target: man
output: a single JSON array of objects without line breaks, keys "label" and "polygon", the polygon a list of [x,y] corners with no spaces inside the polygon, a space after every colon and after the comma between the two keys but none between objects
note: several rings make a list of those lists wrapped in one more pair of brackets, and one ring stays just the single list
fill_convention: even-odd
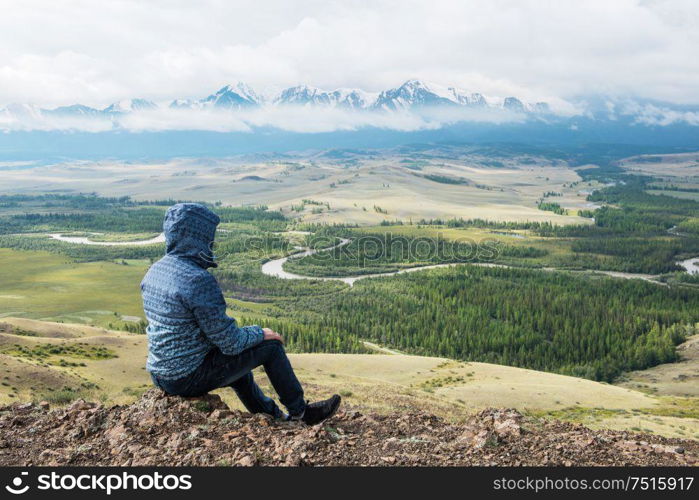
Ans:
[{"label": "man", "polygon": [[[298,420],[314,425],[332,416],[340,406],[340,396],[336,395],[327,400],[311,404],[306,404],[302,388],[293,371],[284,349],[282,336],[273,330],[256,326],[237,327],[235,319],[226,316],[226,304],[217,280],[206,269],[216,267],[212,250],[219,217],[203,205],[194,203],[181,203],[168,208],[163,227],[166,239],[166,255],[150,268],[140,285],[147,319],[148,353],[147,368],[155,385],[171,395],[197,396],[222,387],[232,387],[249,412],[267,414],[279,419]],[[254,380],[252,370],[262,365],[289,416],[284,414],[272,399],[264,395]]]}]

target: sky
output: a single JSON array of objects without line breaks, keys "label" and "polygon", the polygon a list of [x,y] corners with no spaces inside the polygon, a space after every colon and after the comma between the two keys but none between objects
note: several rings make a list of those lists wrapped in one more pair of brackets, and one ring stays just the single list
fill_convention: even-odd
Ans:
[{"label": "sky", "polygon": [[567,99],[582,95],[599,94],[655,99],[680,104],[699,104],[699,2],[692,0],[451,0],[347,0],[340,2],[324,0],[197,0],[133,0],[0,0],[0,105],[23,101],[48,107],[79,102],[99,107],[121,99],[139,97],[159,101],[206,96],[229,82],[244,81],[265,93],[302,83],[324,88],[359,87],[373,92],[392,87],[414,77],[496,96],[514,95],[529,101]]}]

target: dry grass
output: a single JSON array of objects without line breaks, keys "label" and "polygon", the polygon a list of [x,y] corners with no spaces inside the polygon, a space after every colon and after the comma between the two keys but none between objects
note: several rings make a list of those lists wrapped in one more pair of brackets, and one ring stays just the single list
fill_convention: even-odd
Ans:
[{"label": "dry grass", "polygon": [[630,372],[620,385],[637,390],[659,395],[681,396],[688,397],[699,397],[699,335],[690,338],[678,347],[680,362],[660,365],[641,371]]},{"label": "dry grass", "polygon": [[[497,168],[482,167],[469,158],[445,161],[438,158],[427,161],[415,171],[402,162],[403,157],[387,153],[370,157],[360,157],[352,164],[320,158],[302,158],[292,164],[280,161],[249,162],[227,159],[205,162],[182,159],[154,164],[108,162],[53,165],[33,168],[29,177],[24,170],[0,170],[0,183],[10,185],[18,191],[64,189],[68,185],[77,192],[94,192],[110,196],[128,196],[144,200],[162,198],[164,193],[173,198],[218,200],[235,205],[263,203],[306,221],[348,222],[372,225],[384,220],[456,217],[522,221],[551,221],[559,224],[586,223],[584,219],[574,216],[561,216],[537,210],[537,201],[546,191],[562,192],[564,204],[575,210],[585,206],[585,195],[578,191],[582,188],[569,186],[580,179],[576,171],[561,163],[553,163],[542,158],[540,162],[524,165],[512,160]],[[330,209],[310,205],[302,212],[291,211],[292,205],[299,205],[304,198],[330,203]],[[428,179],[425,174],[463,180],[466,184],[449,184]],[[379,206],[386,214],[376,211],[374,205]],[[249,180],[252,175],[263,180]]]},{"label": "dry grass", "polygon": [[[694,437],[698,419],[676,417],[676,400],[651,395],[637,390],[554,374],[491,364],[457,362],[440,358],[390,354],[290,354],[291,360],[310,399],[321,398],[338,391],[350,403],[364,409],[381,412],[415,408],[431,412],[457,421],[484,407],[513,407],[523,411],[543,415],[549,414],[584,422],[590,426],[629,429],[640,426],[663,435]],[[107,347],[119,356],[111,359],[82,359],[86,366],[60,367],[39,361],[0,354],[0,378],[7,377],[7,385],[0,385],[0,403],[46,398],[47,393],[69,398],[72,393],[63,394],[65,386],[75,389],[74,395],[104,400],[107,404],[124,404],[132,401],[151,384],[144,367],[147,347],[145,336],[112,331],[80,325],[51,323],[17,318],[4,318],[1,322],[34,332],[34,336],[0,333],[0,347],[16,344],[25,345],[52,343],[61,344],[82,342],[91,345]],[[222,389],[217,391],[232,407],[241,408],[232,390]],[[272,390],[263,372],[258,370],[255,375],[261,386],[272,395]]]}]

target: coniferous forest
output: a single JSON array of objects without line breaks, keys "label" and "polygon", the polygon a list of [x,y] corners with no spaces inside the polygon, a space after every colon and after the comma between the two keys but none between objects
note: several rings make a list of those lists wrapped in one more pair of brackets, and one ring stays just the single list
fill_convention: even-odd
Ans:
[{"label": "coniferous forest", "polygon": [[[285,334],[289,349],[307,352],[366,352],[365,340],[411,353],[518,366],[611,382],[623,372],[677,360],[676,345],[694,332],[699,319],[699,290],[691,276],[678,272],[677,259],[699,255],[699,237],[696,230],[699,202],[646,193],[650,179],[617,175],[617,180],[587,198],[603,206],[582,215],[595,219],[593,225],[557,226],[547,223],[506,223],[483,220],[425,220],[396,239],[387,226],[375,233],[350,225],[295,225],[281,213],[262,207],[224,207],[212,205],[223,221],[216,248],[220,266],[215,272],[227,298],[240,301],[231,307],[241,323],[262,323]],[[156,259],[164,252],[164,245],[122,247],[75,245],[47,238],[46,232],[77,231],[94,234],[106,231],[150,235],[160,231],[164,209],[170,202],[135,202],[127,198],[58,195],[16,196],[0,197],[0,247],[20,251],[43,251],[65,256],[74,263],[126,259]],[[296,244],[278,233],[292,228],[310,230],[318,240],[307,237],[304,245],[325,248],[347,238],[352,241],[335,254],[319,254],[287,261],[287,270],[313,276],[353,276],[445,262],[503,262],[513,268],[489,268],[467,265],[357,281],[352,287],[336,281],[282,280],[261,274],[260,267],[266,260],[292,253]],[[475,248],[464,242],[420,237],[420,226],[427,228],[506,230],[527,231],[539,239],[497,241]],[[599,269],[655,273],[677,273],[672,284],[661,275],[652,282],[534,268],[551,266],[563,269]],[[405,228],[403,221],[390,224]]]},{"label": "coniferous forest", "polygon": [[[280,319],[274,323],[284,332],[301,332],[292,340],[311,350],[337,352],[356,345],[354,340],[365,339],[412,353],[502,364],[556,372],[598,380],[611,381],[623,371],[638,369],[676,360],[675,346],[695,330],[690,326],[699,321],[699,290],[691,288],[668,288],[639,280],[622,280],[562,273],[464,266],[359,281],[351,289],[339,289],[328,283],[316,283],[314,294],[300,294],[288,289],[266,312]],[[227,276],[223,283],[238,283],[234,295],[244,293],[246,279],[263,298],[268,293],[264,281],[240,274]],[[308,335],[309,342],[302,341],[298,335]],[[315,337],[319,330],[325,335]]]}]

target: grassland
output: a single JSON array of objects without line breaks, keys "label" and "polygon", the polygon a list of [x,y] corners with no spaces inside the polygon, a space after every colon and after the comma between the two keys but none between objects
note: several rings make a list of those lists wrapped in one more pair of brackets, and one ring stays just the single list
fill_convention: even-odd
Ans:
[{"label": "grassland", "polygon": [[[12,186],[14,192],[61,192],[65,193],[96,192],[105,196],[131,196],[138,201],[166,198],[217,201],[227,204],[263,204],[305,222],[345,222],[372,225],[384,220],[457,217],[525,221],[551,221],[558,224],[587,223],[585,219],[574,215],[579,208],[590,208],[584,193],[595,186],[581,185],[578,173],[563,162],[543,158],[515,157],[496,162],[478,156],[452,151],[447,148],[439,151],[435,157],[415,162],[411,154],[398,152],[380,152],[354,153],[340,159],[327,155],[302,155],[271,160],[240,158],[207,161],[182,159],[161,163],[84,162],[33,167],[29,176],[26,169],[5,169],[0,172],[0,185]],[[563,216],[537,209],[538,200],[547,192],[561,193],[560,203],[571,209],[571,215]],[[464,183],[454,184],[440,182],[441,178],[460,178]],[[304,204],[302,200],[313,200],[317,204]]]},{"label": "grassland", "polygon": [[123,316],[143,318],[143,313],[139,289],[139,284],[150,262],[145,260],[132,260],[121,262],[104,261],[85,263],[75,263],[64,257],[53,253],[0,249],[0,312],[0,317],[9,315],[22,316],[31,318],[106,326],[120,322]]},{"label": "grassland", "polygon": [[675,363],[665,364],[644,370],[631,372],[625,375],[620,384],[627,387],[653,394],[689,397],[699,398],[699,336],[693,336],[678,347],[679,361]]},{"label": "grassland", "polygon": [[[459,243],[473,249],[473,258],[465,258],[467,262],[485,262],[515,267],[544,269],[549,270],[598,271],[619,277],[646,279],[656,279],[657,272],[641,272],[634,269],[634,260],[627,258],[621,259],[605,253],[601,247],[598,252],[593,248],[586,249],[584,254],[575,250],[580,241],[578,237],[561,237],[539,236],[535,230],[517,229],[495,229],[472,227],[450,227],[443,225],[427,225],[413,224],[389,225],[363,227],[347,231],[348,237],[360,237],[364,235],[374,235],[383,239],[388,233],[393,237],[400,237]],[[285,270],[302,275],[325,276],[340,275],[331,265],[331,259],[318,259],[325,264],[323,268],[315,267],[313,260],[308,259],[287,261],[284,265]],[[643,241],[648,244],[671,244],[674,240],[673,234],[647,235]],[[495,249],[494,243],[502,248],[490,256],[485,260],[476,258],[480,244]],[[401,261],[401,267],[409,267],[426,264],[421,262]],[[349,269],[348,274],[364,274]],[[469,251],[463,255],[472,256]],[[383,272],[378,267],[375,272]],[[374,247],[367,245],[372,252]],[[629,267],[631,271],[626,271],[625,267]],[[377,266],[382,263],[377,260]],[[395,270],[390,268],[385,271]]]},{"label": "grassland", "polygon": [[[414,408],[434,412],[457,422],[485,406],[512,407],[532,414],[561,417],[599,427],[626,429],[637,427],[670,436],[699,437],[699,416],[691,412],[683,417],[679,398],[660,397],[637,390],[566,376],[484,363],[463,363],[440,358],[378,353],[374,354],[291,354],[291,360],[311,399],[335,392],[341,393],[347,402],[362,409],[386,412],[402,408]],[[20,318],[3,318],[0,327],[0,403],[22,400],[47,400],[54,404],[63,404],[76,397],[98,399],[108,404],[130,403],[151,385],[144,367],[147,347],[145,336],[79,325],[44,322]],[[21,355],[11,349],[16,343],[30,350],[49,344],[66,349],[72,346],[89,351],[91,347],[109,349],[111,356],[78,355],[80,363],[69,365],[53,362],[66,355],[60,352],[47,357]],[[239,408],[240,404],[231,390],[222,389],[217,392],[231,405]],[[273,394],[266,376],[258,370],[255,375],[263,389]]]},{"label": "grassland", "polygon": [[678,154],[662,154],[633,156],[619,161],[619,166],[626,171],[631,173],[650,176],[665,180],[667,183],[671,180],[684,180],[684,182],[695,182],[699,181],[699,153],[682,153]]},{"label": "grassland", "polygon": [[619,165],[628,173],[652,177],[655,181],[649,186],[653,189],[646,190],[649,194],[669,196],[684,199],[699,201],[699,153],[684,153],[680,154],[654,155],[641,155],[622,160]]},{"label": "grassland", "polygon": [[361,229],[362,233],[377,234],[390,233],[397,236],[403,236],[411,238],[421,238],[440,239],[467,244],[481,244],[487,242],[497,242],[507,246],[523,248],[534,248],[542,251],[543,255],[536,257],[522,257],[508,256],[495,259],[498,263],[522,267],[552,267],[564,269],[581,269],[580,263],[576,259],[572,250],[574,239],[570,238],[551,238],[538,236],[531,230],[503,230],[469,227],[461,228],[427,225],[394,225],[392,226],[375,226]]},{"label": "grassland", "polygon": [[646,192],[655,195],[665,195],[674,197],[682,199],[687,199],[697,201],[699,201],[699,192],[689,192],[670,190],[655,189],[651,189]]},{"label": "grassland", "polygon": [[[305,245],[304,235],[289,229],[319,229],[312,223],[359,223],[358,229],[341,228],[349,232],[378,233],[477,242],[493,240],[509,246],[542,250],[533,257],[509,256],[500,263],[520,267],[580,269],[612,269],[615,262],[634,260],[626,256],[574,250],[582,235],[539,236],[534,230],[418,225],[420,219],[478,218],[493,221],[534,221],[591,227],[590,210],[598,206],[586,196],[605,184],[560,161],[543,158],[510,157],[494,163],[474,154],[461,155],[447,149],[414,158],[412,152],[351,153],[339,159],[323,154],[271,159],[258,157],[206,161],[182,159],[160,164],[107,162],[53,165],[27,170],[0,170],[0,183],[18,192],[95,192],[112,196],[133,195],[136,200],[174,199],[221,201],[223,205],[265,204],[289,218],[241,221],[232,216],[222,224],[218,247],[225,256],[218,271],[234,316],[262,322],[286,321],[290,328],[305,329],[312,311],[296,307],[304,298],[340,296],[348,290],[344,284],[283,281],[259,274],[262,260],[286,254],[295,245]],[[150,384],[144,369],[146,338],[119,330],[143,317],[138,285],[150,262],[163,248],[153,246],[151,254],[124,253],[129,246],[112,251],[50,241],[46,251],[37,251],[49,228],[38,225],[21,238],[36,244],[0,249],[0,402],[45,398],[58,405],[80,396],[117,404],[131,401]],[[531,413],[583,422],[589,426],[651,430],[665,435],[699,437],[695,357],[627,375],[616,386],[573,377],[485,363],[464,363],[436,357],[407,356],[376,339],[363,345],[377,354],[293,353],[292,358],[311,399],[337,390],[352,405],[382,411],[405,407],[424,409],[457,420],[484,406],[512,406]],[[166,203],[150,202],[139,207],[101,208],[101,227],[70,226],[65,231],[101,241],[120,242],[147,239],[156,235]],[[621,165],[634,173],[658,173],[658,166],[670,165],[653,188],[678,184],[688,187],[699,185],[699,157],[665,155],[660,159],[621,161]],[[25,205],[0,207],[2,215],[53,214],[58,208],[31,202]],[[242,240],[253,237],[270,240],[281,232],[288,242],[275,242],[257,255],[242,248]],[[678,236],[663,229],[657,233],[643,233],[638,240],[669,241]],[[139,210],[144,223],[134,217],[112,231],[110,221]],[[542,200],[562,206],[567,216],[536,208]],[[90,212],[79,205],[65,210],[74,215]],[[331,325],[332,335],[342,336],[350,330]],[[239,405],[230,391],[221,391],[228,403]],[[262,372],[258,377],[266,390],[272,391]],[[688,192],[658,189],[664,194]]]}]

